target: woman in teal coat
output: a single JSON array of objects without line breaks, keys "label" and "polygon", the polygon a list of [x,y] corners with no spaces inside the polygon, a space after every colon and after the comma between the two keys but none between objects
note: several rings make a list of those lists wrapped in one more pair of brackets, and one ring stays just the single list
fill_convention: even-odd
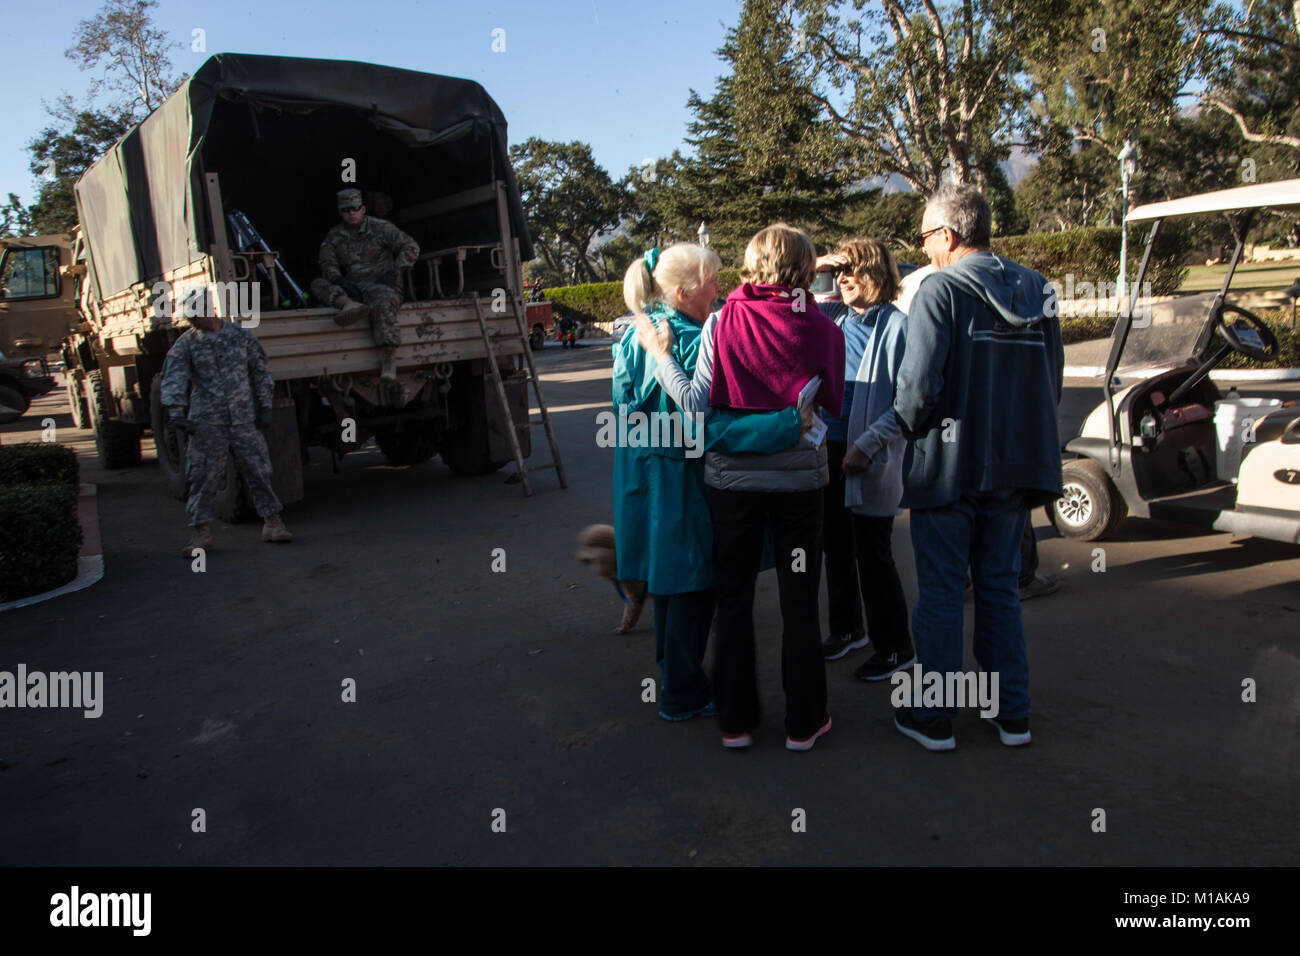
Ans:
[{"label": "woman in teal coat", "polygon": [[[713,715],[712,688],[702,666],[713,613],[712,529],[703,466],[703,450],[773,452],[797,442],[802,422],[794,409],[752,415],[711,415],[705,427],[700,416],[683,415],[655,378],[656,362],[638,345],[635,327],[614,348],[613,395],[615,415],[614,520],[618,579],[644,581],[653,596],[657,662],[661,668],[660,717],[672,721]],[[714,251],[684,242],[662,251],[652,249],[630,266],[624,280],[624,297],[630,309],[647,314],[656,324],[667,323],[673,332],[672,354],[688,377],[694,370],[701,328],[719,294],[716,277],[721,262]]]}]

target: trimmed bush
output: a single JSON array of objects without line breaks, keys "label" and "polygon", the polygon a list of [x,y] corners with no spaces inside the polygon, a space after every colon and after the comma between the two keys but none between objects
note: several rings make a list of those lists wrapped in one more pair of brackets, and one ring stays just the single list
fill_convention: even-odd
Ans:
[{"label": "trimmed bush", "polygon": [[71,485],[75,490],[79,483],[79,464],[76,454],[67,447],[50,442],[30,443],[0,446],[0,487],[24,484],[62,483]]},{"label": "trimmed bush", "polygon": [[582,322],[608,322],[626,313],[627,309],[623,300],[622,281],[605,283],[595,283],[564,287],[554,287],[546,290],[546,298],[552,302],[557,318],[561,315],[574,318]]},{"label": "trimmed bush", "polygon": [[1065,346],[1078,342],[1109,338],[1113,331],[1116,319],[1113,315],[1092,317],[1066,317],[1061,320],[1062,341]]},{"label": "trimmed bush", "polygon": [[82,536],[76,510],[77,486],[61,482],[42,484],[20,484],[0,487],[0,601],[14,600],[56,588],[71,581],[76,575]]},{"label": "trimmed bush", "polygon": [[[1066,275],[1074,275],[1074,282],[1114,282],[1117,275],[1121,242],[1121,230],[1116,226],[993,238],[991,247],[993,252],[1036,270],[1049,280],[1066,286]],[[1176,295],[1188,268],[1182,263],[1192,246],[1191,236],[1184,230],[1166,222],[1161,228],[1144,281],[1150,281],[1152,295]],[[1130,233],[1130,273],[1135,276],[1142,253],[1145,229],[1132,229]]]}]

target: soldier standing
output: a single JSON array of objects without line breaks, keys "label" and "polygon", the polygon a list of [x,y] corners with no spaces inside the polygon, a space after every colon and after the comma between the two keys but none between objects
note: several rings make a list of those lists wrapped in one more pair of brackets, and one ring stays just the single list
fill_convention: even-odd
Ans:
[{"label": "soldier standing", "polygon": [[189,493],[185,511],[193,534],[182,555],[192,557],[193,548],[212,548],[211,524],[214,500],[231,452],[252,496],[257,513],[264,519],[263,542],[289,542],[293,538],[280,517],[282,506],[272,487],[272,473],[267,444],[259,429],[270,427],[274,386],[261,345],[249,331],[217,316],[203,315],[189,319],[193,327],[178,338],[167,354],[162,371],[161,398],[172,426],[189,435],[186,456],[186,475]]},{"label": "soldier standing", "polygon": [[399,270],[411,267],[419,256],[419,244],[393,224],[382,219],[366,216],[360,189],[350,188],[337,192],[338,208],[342,222],[330,229],[320,247],[319,262],[322,277],[311,282],[312,295],[318,300],[340,310],[334,321],[341,325],[349,325],[370,315],[373,335],[383,357],[382,378],[394,381],[396,377],[394,354],[401,341],[396,312],[401,300],[398,278]]}]

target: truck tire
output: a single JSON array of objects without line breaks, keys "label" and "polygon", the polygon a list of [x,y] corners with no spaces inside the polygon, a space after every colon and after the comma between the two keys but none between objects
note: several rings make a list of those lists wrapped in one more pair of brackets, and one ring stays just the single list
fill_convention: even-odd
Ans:
[{"label": "truck tire", "polygon": [[409,428],[404,430],[394,430],[375,434],[376,441],[391,466],[403,466],[419,464],[430,460],[437,452],[436,442],[430,429]]},{"label": "truck tire", "polygon": [[1046,508],[1048,518],[1062,536],[1088,541],[1101,540],[1113,533],[1127,516],[1127,504],[1102,466],[1090,458],[1079,458],[1066,461],[1062,468],[1063,496]]},{"label": "truck tire", "polygon": [[225,474],[214,500],[214,513],[219,519],[231,524],[252,522],[258,517],[247,488],[232,454],[228,453]]},{"label": "truck tire", "polygon": [[106,377],[100,369],[90,370],[87,376],[88,402],[93,419],[96,443],[101,467],[112,470],[136,467],[141,460],[140,431],[138,426],[111,419],[111,402]]},{"label": "truck tire", "polygon": [[462,400],[465,406],[465,421],[463,427],[446,435],[440,453],[443,461],[453,473],[462,476],[476,476],[489,474],[498,470],[506,464],[506,460],[495,461],[490,458],[489,435],[482,376],[473,375],[460,382]]},{"label": "truck tire", "polygon": [[15,422],[24,414],[30,405],[29,399],[20,391],[5,385],[0,385],[0,425]]},{"label": "truck tire", "polygon": [[160,472],[166,484],[168,493],[179,501],[187,499],[186,458],[186,436],[169,425],[161,398],[161,376],[155,376],[151,388],[151,427]]},{"label": "truck tire", "polygon": [[546,335],[544,328],[540,325],[534,325],[531,331],[529,338],[530,349],[535,352],[542,350],[544,346]]},{"label": "truck tire", "polygon": [[81,429],[92,427],[82,383],[82,381],[70,370],[67,374],[68,381],[66,388],[68,402],[74,427]]}]

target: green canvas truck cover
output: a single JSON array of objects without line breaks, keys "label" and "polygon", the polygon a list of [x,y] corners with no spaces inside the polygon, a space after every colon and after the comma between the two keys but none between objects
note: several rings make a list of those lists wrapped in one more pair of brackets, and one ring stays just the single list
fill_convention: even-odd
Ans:
[{"label": "green canvas truck cover", "polygon": [[[420,216],[420,206],[501,180],[506,183],[511,221],[523,262],[533,257],[517,186],[508,158],[505,117],[483,88],[473,81],[357,62],[224,53],[209,58],[181,87],[88,169],[76,185],[77,207],[89,250],[89,272],[93,290],[101,300],[192,262],[211,249],[203,196],[205,173],[219,173],[225,211],[243,210],[302,286],[316,274],[316,255],[322,236],[337,221],[335,191],[350,186],[386,192],[393,200],[393,218],[428,250],[499,240],[496,204],[489,200],[437,217]],[[355,183],[345,177],[350,163],[355,172]]]}]

